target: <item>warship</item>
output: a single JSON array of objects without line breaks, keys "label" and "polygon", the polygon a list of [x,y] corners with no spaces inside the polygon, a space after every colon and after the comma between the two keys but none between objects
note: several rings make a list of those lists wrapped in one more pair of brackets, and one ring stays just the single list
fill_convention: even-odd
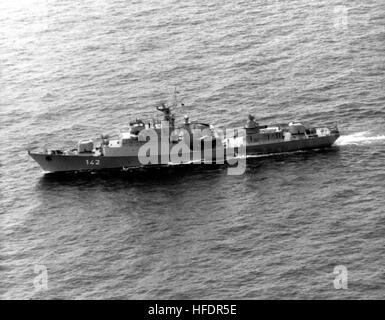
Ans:
[{"label": "warship", "polygon": [[94,140],[81,140],[75,149],[47,149],[36,152],[28,150],[28,154],[38,163],[45,173],[68,173],[113,171],[129,171],[147,167],[156,167],[196,163],[201,164],[222,164],[226,161],[240,157],[261,156],[315,149],[321,149],[331,147],[340,135],[337,126],[331,127],[318,127],[306,126],[299,122],[293,122],[268,125],[259,125],[254,116],[249,115],[246,123],[243,128],[228,130],[220,130],[209,124],[196,121],[190,121],[188,116],[184,116],[184,122],[176,126],[173,109],[176,105],[167,105],[163,103],[157,105],[156,109],[164,115],[162,119],[147,121],[138,118],[134,121],[130,122],[128,130],[120,133],[118,138],[112,139],[107,135],[102,135],[97,145]]}]

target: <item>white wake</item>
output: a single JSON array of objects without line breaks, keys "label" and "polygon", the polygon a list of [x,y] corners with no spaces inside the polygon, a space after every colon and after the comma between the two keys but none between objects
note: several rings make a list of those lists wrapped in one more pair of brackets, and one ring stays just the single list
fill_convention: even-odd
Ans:
[{"label": "white wake", "polygon": [[339,137],[339,139],[334,143],[339,146],[348,145],[363,145],[377,143],[381,143],[385,142],[385,135],[372,135],[374,134],[368,131],[363,131],[365,132],[360,132],[347,135],[343,135]]}]

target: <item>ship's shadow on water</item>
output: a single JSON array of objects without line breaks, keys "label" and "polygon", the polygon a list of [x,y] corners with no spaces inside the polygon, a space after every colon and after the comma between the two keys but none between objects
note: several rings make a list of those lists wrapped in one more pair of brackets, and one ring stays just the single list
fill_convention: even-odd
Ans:
[{"label": "ship's shadow on water", "polygon": [[[269,170],[276,169],[289,164],[301,166],[310,162],[326,161],[332,164],[339,156],[339,147],[332,147],[332,148],[321,150],[312,150],[293,153],[273,155],[261,157],[248,157],[246,160],[246,168],[243,174],[239,175],[228,175],[228,169],[231,167],[227,164],[219,165],[208,164],[204,165],[191,164],[187,165],[161,167],[157,168],[144,168],[126,172],[120,171],[110,171],[95,173],[58,173],[46,174],[40,178],[37,188],[41,190],[50,189],[61,186],[109,186],[113,185],[122,187],[126,187],[145,185],[147,186],[165,184],[176,184],[183,181],[204,179],[208,183],[213,182],[226,176],[236,178],[240,176],[254,175],[256,179],[258,174]],[[243,159],[238,161],[245,161]]]}]

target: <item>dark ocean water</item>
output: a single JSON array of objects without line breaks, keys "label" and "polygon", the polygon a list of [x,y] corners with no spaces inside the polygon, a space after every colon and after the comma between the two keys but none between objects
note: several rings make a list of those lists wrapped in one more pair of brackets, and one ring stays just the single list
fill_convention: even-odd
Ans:
[{"label": "dark ocean water", "polygon": [[[385,176],[385,3],[381,0],[212,1],[108,1],[3,0],[0,5],[0,134],[2,138],[0,160],[0,297],[6,299],[190,298],[306,298],[385,298],[385,202],[384,198]],[[246,174],[229,177],[225,168],[201,168],[193,166],[135,175],[52,178],[44,175],[26,153],[28,148],[71,147],[80,139],[98,136],[102,133],[116,133],[140,114],[153,114],[153,103],[169,97],[176,85],[187,107],[177,110],[179,122],[186,112],[191,118],[229,127],[243,124],[248,113],[255,114],[260,123],[299,120],[319,125],[338,122],[343,135],[332,150],[249,159]],[[333,268],[343,264],[348,270],[348,290],[335,290]],[[37,291],[34,286],[36,264],[48,268],[48,291]]]}]

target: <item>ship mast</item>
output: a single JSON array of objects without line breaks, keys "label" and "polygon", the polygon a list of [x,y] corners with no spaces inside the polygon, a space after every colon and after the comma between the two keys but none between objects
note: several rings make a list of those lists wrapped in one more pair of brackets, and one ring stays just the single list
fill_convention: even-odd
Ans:
[{"label": "ship mast", "polygon": [[178,91],[176,86],[175,85],[174,90],[173,97],[171,105],[167,106],[164,102],[157,106],[155,107],[158,111],[162,112],[164,117],[163,120],[164,121],[168,123],[171,130],[173,130],[175,125],[175,118],[174,114],[171,113],[172,108],[176,108],[178,105],[178,97],[179,91]]}]

